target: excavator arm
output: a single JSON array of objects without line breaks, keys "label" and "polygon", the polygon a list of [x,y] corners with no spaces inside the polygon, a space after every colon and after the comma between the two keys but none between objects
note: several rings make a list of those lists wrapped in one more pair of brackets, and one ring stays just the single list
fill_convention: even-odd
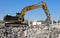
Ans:
[{"label": "excavator arm", "polygon": [[50,22],[50,15],[49,11],[45,2],[42,2],[41,5],[34,5],[28,6],[22,9],[21,13],[18,15],[20,16],[19,19],[20,17],[24,18],[24,16],[27,11],[39,8],[42,8],[44,11],[47,17],[46,21],[47,23],[49,19]]},{"label": "excavator arm", "polygon": [[45,2],[42,2],[41,5],[34,5],[28,6],[22,9],[22,12],[21,10],[20,16],[24,16],[27,11],[39,8],[43,8],[44,11],[46,15],[49,15],[49,12],[47,6]]}]

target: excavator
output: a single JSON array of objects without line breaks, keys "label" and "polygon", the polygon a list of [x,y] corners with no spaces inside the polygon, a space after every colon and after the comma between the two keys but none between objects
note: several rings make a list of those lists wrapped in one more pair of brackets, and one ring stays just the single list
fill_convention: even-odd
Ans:
[{"label": "excavator", "polygon": [[45,23],[49,23],[50,24],[51,23],[51,19],[49,11],[45,2],[41,1],[43,2],[39,5],[34,5],[28,6],[24,8],[23,8],[21,12],[16,14],[16,16],[12,16],[8,15],[4,16],[4,20],[5,22],[16,23],[23,23],[24,21],[24,16],[27,11],[32,10],[39,8],[42,8],[44,11],[47,17],[46,21],[45,22]]}]

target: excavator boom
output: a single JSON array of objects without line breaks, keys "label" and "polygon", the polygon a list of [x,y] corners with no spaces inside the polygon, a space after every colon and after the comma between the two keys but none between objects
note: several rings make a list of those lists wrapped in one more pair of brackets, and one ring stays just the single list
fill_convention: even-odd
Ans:
[{"label": "excavator boom", "polygon": [[34,5],[28,6],[22,9],[21,13],[20,14],[19,13],[20,17],[24,17],[24,16],[27,11],[39,8],[42,8],[44,11],[47,17],[46,22],[50,21],[51,20],[50,17],[51,19],[49,11],[45,2],[42,2],[41,5]]},{"label": "excavator boom", "polygon": [[20,14],[20,16],[21,16],[25,15],[25,11],[26,13],[27,11],[39,8],[41,8],[40,4],[39,6],[35,5],[31,5],[33,6],[28,6],[23,9],[22,10]]}]

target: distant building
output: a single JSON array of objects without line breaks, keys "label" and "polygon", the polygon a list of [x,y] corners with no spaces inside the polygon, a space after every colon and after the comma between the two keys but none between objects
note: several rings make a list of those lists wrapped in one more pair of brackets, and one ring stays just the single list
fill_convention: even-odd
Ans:
[{"label": "distant building", "polygon": [[41,25],[43,23],[39,22],[32,22],[32,25]]},{"label": "distant building", "polygon": [[36,22],[32,22],[32,25],[36,25]]},{"label": "distant building", "polygon": [[38,25],[39,25],[43,24],[40,22],[35,23]]}]

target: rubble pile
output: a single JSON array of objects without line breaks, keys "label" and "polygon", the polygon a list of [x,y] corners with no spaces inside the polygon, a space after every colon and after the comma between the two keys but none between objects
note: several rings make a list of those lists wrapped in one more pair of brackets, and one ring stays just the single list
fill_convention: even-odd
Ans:
[{"label": "rubble pile", "polygon": [[8,27],[0,28],[0,37],[3,38],[60,38],[60,29],[58,28],[51,27],[53,26],[51,24],[48,29],[48,26],[44,25],[39,25],[37,26],[27,26],[26,29],[23,25],[23,27]]},{"label": "rubble pile", "polygon": [[51,28],[50,26],[48,30],[47,26],[43,26],[45,27],[43,28],[42,29],[37,27],[33,28],[29,28],[28,30],[24,31],[24,38],[60,38],[60,29],[56,28]]}]

